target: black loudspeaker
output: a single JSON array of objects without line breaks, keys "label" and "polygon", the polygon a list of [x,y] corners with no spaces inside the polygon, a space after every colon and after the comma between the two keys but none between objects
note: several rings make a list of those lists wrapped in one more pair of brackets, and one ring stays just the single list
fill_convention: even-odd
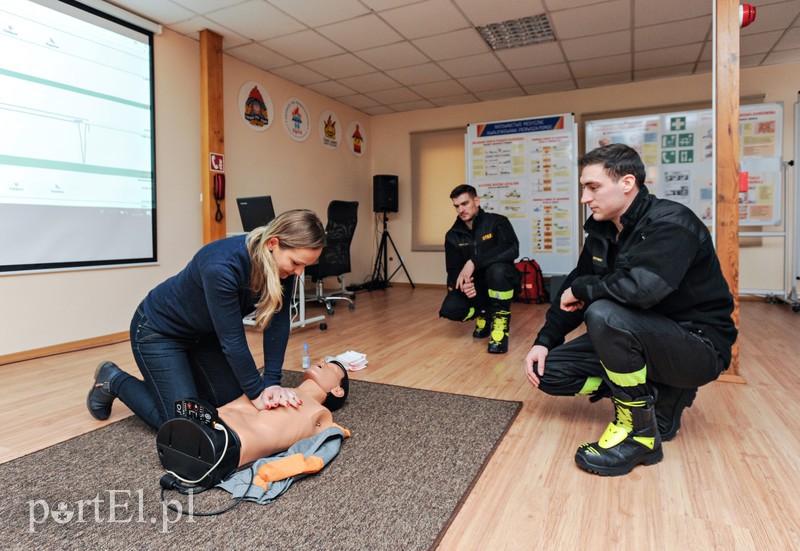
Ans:
[{"label": "black loudspeaker", "polygon": [[395,175],[373,175],[373,211],[377,213],[380,212],[398,212],[398,177]]}]

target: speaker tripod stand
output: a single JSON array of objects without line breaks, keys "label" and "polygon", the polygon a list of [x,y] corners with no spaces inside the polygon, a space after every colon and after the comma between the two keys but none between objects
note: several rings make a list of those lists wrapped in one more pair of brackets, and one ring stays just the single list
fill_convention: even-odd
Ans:
[{"label": "speaker tripod stand", "polygon": [[[367,285],[370,290],[377,289],[384,289],[390,286],[390,279],[402,268],[413,289],[415,286],[387,228],[388,216],[386,210],[383,213],[383,227],[381,240],[376,258],[371,280]],[[388,275],[388,246],[390,243],[400,265],[393,271],[391,275]]]}]

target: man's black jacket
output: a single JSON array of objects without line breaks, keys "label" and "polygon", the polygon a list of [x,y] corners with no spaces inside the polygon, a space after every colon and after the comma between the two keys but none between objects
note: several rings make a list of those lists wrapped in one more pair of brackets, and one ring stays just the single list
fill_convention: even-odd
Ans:
[{"label": "man's black jacket", "polygon": [[448,288],[454,289],[457,277],[466,262],[471,259],[475,265],[475,273],[483,271],[488,265],[499,262],[513,263],[519,255],[519,242],[511,224],[505,216],[486,212],[481,208],[473,220],[473,228],[471,232],[459,217],[445,236],[445,244],[447,282]]},{"label": "man's black jacket", "polygon": [[691,210],[676,202],[656,198],[643,187],[621,219],[623,229],[617,238],[617,227],[610,221],[598,222],[590,217],[584,226],[587,237],[576,268],[567,277],[546,316],[546,322],[534,342],[550,349],[563,343],[566,335],[583,321],[584,311],[564,312],[559,307],[560,295],[570,287],[574,296],[588,305],[599,299],[609,299],[632,308],[654,311],[695,331],[699,330],[709,338],[728,366],[731,359],[731,347],[739,334],[731,317],[734,303],[707,228]]}]

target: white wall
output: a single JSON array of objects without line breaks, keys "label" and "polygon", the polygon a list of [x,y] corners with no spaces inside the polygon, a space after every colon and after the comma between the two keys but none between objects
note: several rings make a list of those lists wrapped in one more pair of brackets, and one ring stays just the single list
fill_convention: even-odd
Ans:
[{"label": "white wall", "polygon": [[[577,124],[582,125],[582,116],[606,112],[629,111],[651,107],[668,106],[711,101],[711,74],[650,81],[598,88],[532,96],[427,110],[376,116],[372,118],[373,150],[372,154],[373,172],[399,175],[399,213],[390,219],[390,232],[415,283],[445,284],[444,252],[411,252],[411,194],[410,133],[466,126],[471,123],[540,116],[564,113],[575,113]],[[764,102],[784,102],[784,160],[793,159],[793,111],[800,83],[800,64],[788,64],[741,70],[741,96],[765,94]],[[783,289],[783,240],[766,239],[760,248],[742,248],[740,264],[740,289]],[[441,198],[443,215],[455,217],[448,197]],[[778,228],[765,228],[771,231],[784,231],[782,226]]]}]

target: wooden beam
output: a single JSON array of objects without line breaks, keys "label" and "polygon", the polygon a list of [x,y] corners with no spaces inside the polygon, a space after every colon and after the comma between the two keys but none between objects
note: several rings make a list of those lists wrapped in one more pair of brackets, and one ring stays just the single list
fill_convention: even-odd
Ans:
[{"label": "wooden beam", "polygon": [[[714,0],[716,4],[716,30],[714,38],[716,49],[714,68],[715,76],[714,105],[716,120],[715,134],[716,148],[716,246],[723,272],[734,298],[733,320],[739,327],[739,255],[738,222],[739,136],[739,0]],[[738,342],[733,345],[731,365],[726,375],[738,377],[739,370],[739,348]]]},{"label": "wooden beam", "polygon": [[[214,177],[218,174],[224,174],[224,170],[212,170],[211,161],[211,154],[224,156],[224,120],[223,97],[222,44],[222,37],[208,29],[200,31],[201,133],[201,184],[203,227],[203,243],[207,243],[226,236],[225,205],[224,199],[218,202],[214,198]],[[218,220],[218,210],[223,217]]]}]

